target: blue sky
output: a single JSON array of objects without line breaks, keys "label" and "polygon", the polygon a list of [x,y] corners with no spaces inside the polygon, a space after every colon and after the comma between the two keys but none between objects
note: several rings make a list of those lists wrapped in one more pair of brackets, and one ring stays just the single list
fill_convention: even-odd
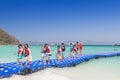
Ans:
[{"label": "blue sky", "polygon": [[0,0],[0,27],[12,35],[16,37],[21,41],[65,41],[70,40],[95,41],[119,41],[120,39],[120,1],[118,0]]}]

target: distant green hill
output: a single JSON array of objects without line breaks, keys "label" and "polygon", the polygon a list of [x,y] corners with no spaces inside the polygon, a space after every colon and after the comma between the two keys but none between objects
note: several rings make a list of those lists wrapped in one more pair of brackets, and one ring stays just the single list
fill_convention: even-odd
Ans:
[{"label": "distant green hill", "polygon": [[19,40],[14,37],[11,35],[10,35],[4,31],[5,30],[0,29],[0,45],[11,44],[16,45],[14,44],[19,44]]}]

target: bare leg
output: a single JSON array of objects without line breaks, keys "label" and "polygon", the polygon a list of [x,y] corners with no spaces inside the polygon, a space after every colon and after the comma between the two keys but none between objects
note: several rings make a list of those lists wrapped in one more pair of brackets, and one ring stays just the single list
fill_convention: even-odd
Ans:
[{"label": "bare leg", "polygon": [[30,61],[28,59],[27,61],[27,65],[29,65]]},{"label": "bare leg", "polygon": [[82,50],[80,50],[80,54],[83,55]]},{"label": "bare leg", "polygon": [[75,52],[74,54],[75,54],[74,58],[76,58],[76,55],[79,53]]},{"label": "bare leg", "polygon": [[50,57],[48,57],[48,63],[50,63]]},{"label": "bare leg", "polygon": [[71,51],[70,53],[70,57],[72,57]]},{"label": "bare leg", "polygon": [[59,58],[57,55],[57,60],[58,62]]},{"label": "bare leg", "polygon": [[22,66],[22,60],[19,60],[19,65]]},{"label": "bare leg", "polygon": [[44,55],[44,59],[43,60],[45,65],[46,63],[46,57]]}]

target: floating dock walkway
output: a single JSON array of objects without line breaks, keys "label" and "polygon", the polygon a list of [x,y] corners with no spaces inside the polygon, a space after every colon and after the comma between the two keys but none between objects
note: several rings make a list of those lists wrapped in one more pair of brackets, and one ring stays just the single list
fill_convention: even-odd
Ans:
[{"label": "floating dock walkway", "polygon": [[116,56],[120,56],[120,52],[112,52],[112,53],[92,54],[81,55],[77,55],[77,56],[76,58],[72,58],[68,57],[61,61],[57,61],[56,59],[51,59],[49,65],[48,63],[44,64],[42,60],[39,60],[33,61],[29,64],[31,65],[26,66],[24,61],[23,64],[25,66],[19,66],[17,62],[5,63],[0,63],[0,78],[6,78],[10,77],[15,74],[20,75],[24,75],[33,73],[38,71],[41,70],[48,68],[55,67],[61,68],[66,67],[72,67],[84,62],[94,59],[104,58]]}]

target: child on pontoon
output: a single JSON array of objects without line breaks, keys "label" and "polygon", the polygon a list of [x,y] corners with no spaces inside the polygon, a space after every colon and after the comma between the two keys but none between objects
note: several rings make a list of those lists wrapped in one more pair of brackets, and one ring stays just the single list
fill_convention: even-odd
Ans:
[{"label": "child on pontoon", "polygon": [[20,44],[19,43],[18,48],[17,54],[18,56],[17,60],[20,66],[22,66],[22,64],[23,52],[22,44]]}]

